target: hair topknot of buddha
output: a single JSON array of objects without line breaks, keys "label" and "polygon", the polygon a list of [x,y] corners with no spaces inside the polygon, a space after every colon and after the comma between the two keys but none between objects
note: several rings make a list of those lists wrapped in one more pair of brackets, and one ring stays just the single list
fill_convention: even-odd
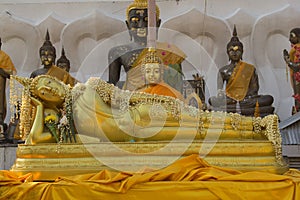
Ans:
[{"label": "hair topknot of buddha", "polygon": [[156,49],[150,48],[149,47],[148,51],[145,56],[142,60],[142,65],[144,65],[148,63],[156,63],[161,64],[162,62],[161,58],[158,55]]},{"label": "hair topknot of buddha", "polygon": [[43,44],[40,48],[40,51],[39,49],[40,55],[42,50],[49,50],[53,52],[55,57],[56,55],[56,50],[54,46],[52,44],[50,40],[50,38],[48,30],[47,30],[44,43]]},{"label": "hair topknot of buddha", "polygon": [[69,67],[70,65],[70,60],[66,57],[64,48],[62,48],[62,50],[61,57],[57,60],[57,64],[62,63],[66,63]]},{"label": "hair topknot of buddha", "polygon": [[243,46],[242,42],[240,42],[238,37],[237,34],[236,27],[234,24],[234,27],[232,37],[228,44],[227,45],[227,52],[231,46],[239,46],[241,50],[243,50]]},{"label": "hair topknot of buddha", "polygon": [[[129,19],[129,12],[134,9],[147,9],[148,7],[148,0],[134,0],[134,2],[130,4],[127,8],[126,14],[127,16],[128,21]],[[160,11],[158,6],[156,4],[156,16],[158,19],[160,15]]]}]

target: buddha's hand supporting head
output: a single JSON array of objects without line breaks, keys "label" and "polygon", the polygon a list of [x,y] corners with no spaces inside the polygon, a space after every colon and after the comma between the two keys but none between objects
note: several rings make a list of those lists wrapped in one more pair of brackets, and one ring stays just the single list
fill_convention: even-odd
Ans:
[{"label": "buddha's hand supporting head", "polygon": [[43,105],[41,101],[33,97],[30,97],[31,103],[35,106]]}]

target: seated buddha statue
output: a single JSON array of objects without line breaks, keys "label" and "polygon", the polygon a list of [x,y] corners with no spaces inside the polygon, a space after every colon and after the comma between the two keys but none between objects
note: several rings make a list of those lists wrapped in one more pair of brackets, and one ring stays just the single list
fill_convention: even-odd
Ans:
[{"label": "seated buddha statue", "polygon": [[68,72],[63,69],[56,66],[55,65],[56,54],[56,50],[54,46],[52,44],[50,40],[50,38],[48,30],[47,31],[44,44],[42,46],[39,50],[40,57],[43,67],[32,72],[30,76],[32,78],[33,78],[39,75],[46,74],[52,76],[53,76],[67,84],[69,84],[73,87],[77,81]]},{"label": "seated buddha statue", "polygon": [[256,72],[256,68],[252,65],[248,63],[242,61],[243,49],[243,44],[238,40],[236,28],[234,26],[233,35],[230,41],[227,45],[227,53],[229,57],[230,63],[227,65],[220,68],[218,74],[218,79],[217,86],[218,92],[217,96],[210,97],[208,101],[210,105],[212,110],[216,110],[223,111],[238,113],[249,116],[259,115],[261,116],[265,116],[274,112],[274,107],[272,107],[273,101],[273,97],[270,95],[258,95],[259,83],[258,76]]},{"label": "seated buddha statue", "polygon": [[[147,47],[148,23],[148,0],[134,0],[127,8],[126,14],[127,18],[126,23],[129,32],[130,38],[134,42],[132,42],[111,48],[108,54],[109,70],[109,83],[117,85],[120,80],[121,68],[123,67],[126,74],[126,81],[123,89],[134,90],[139,89],[140,84],[145,82],[144,80],[140,80],[141,76],[141,69],[131,70],[141,63],[136,62],[142,51]],[[164,79],[166,83],[167,83],[180,92],[182,89],[183,74],[181,64],[186,56],[179,48],[174,45],[164,42],[165,43],[158,42],[156,46],[164,64],[168,65],[170,67],[165,68]],[[157,28],[161,25],[160,12],[158,6],[156,6],[156,26]]]},{"label": "seated buddha statue", "polygon": [[57,64],[56,62],[57,67],[61,68],[68,72],[70,71],[70,60],[66,57],[64,47],[62,47],[61,57],[57,60]]},{"label": "seated buddha statue", "polygon": [[164,69],[166,66],[162,64],[162,62],[160,58],[157,54],[157,50],[153,48],[149,48],[147,53],[143,59],[142,60],[141,69],[143,76],[144,81],[145,79],[145,85],[143,89],[140,91],[145,92],[151,94],[155,94],[160,95],[169,96],[180,99],[180,100],[184,100],[184,99],[181,93],[166,83],[164,82],[163,77]]}]

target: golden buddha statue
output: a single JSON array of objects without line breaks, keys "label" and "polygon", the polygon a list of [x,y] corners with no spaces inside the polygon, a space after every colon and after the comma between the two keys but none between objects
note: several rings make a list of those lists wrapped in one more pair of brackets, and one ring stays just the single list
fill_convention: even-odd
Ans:
[{"label": "golden buddha statue", "polygon": [[184,99],[181,93],[166,83],[164,82],[163,78],[164,70],[167,66],[163,65],[162,61],[158,55],[156,49],[152,48],[149,48],[147,53],[143,59],[141,65],[142,65],[141,69],[143,77],[145,81],[145,83],[144,88],[140,91],[152,94],[156,94],[160,95],[169,96],[176,98],[177,98],[183,101]]},{"label": "golden buddha statue", "polygon": [[[123,158],[117,149],[127,152],[126,163],[132,159],[129,170],[136,170],[142,166],[155,164],[155,167],[164,167],[167,159],[172,159],[196,153],[205,158],[210,164],[225,167],[231,167],[242,171],[261,170],[276,173],[282,173],[288,169],[282,159],[281,148],[281,138],[278,127],[278,116],[270,115],[263,118],[254,118],[240,115],[236,113],[216,112],[203,111],[187,105],[182,101],[173,97],[142,92],[123,90],[98,78],[91,78],[85,83],[78,83],[75,87],[71,88],[56,78],[42,75],[32,79],[15,76],[11,77],[24,85],[21,109],[21,128],[26,138],[26,144],[19,145],[15,164],[11,169],[22,174],[29,172],[34,173],[34,179],[51,179],[58,175],[72,175],[93,172],[103,169],[113,168],[102,160],[102,158],[108,159],[118,166],[126,165],[122,160]],[[78,134],[72,133],[73,121]],[[90,147],[95,152],[90,152]],[[148,162],[147,156],[151,157]],[[56,131],[51,131],[53,127]]]},{"label": "golden buddha statue", "polygon": [[[26,144],[48,143],[57,142],[61,142],[64,140],[72,140],[76,141],[74,134],[70,127],[70,123],[71,113],[69,113],[71,104],[66,103],[70,97],[70,86],[65,84],[54,77],[49,75],[40,75],[33,78],[22,78],[17,76],[13,77],[25,86],[27,93],[23,95],[20,117],[20,131],[24,138]],[[27,117],[31,115],[34,115],[33,120]],[[73,134],[72,137],[66,138],[69,134]],[[60,127],[57,129],[58,123]]]}]

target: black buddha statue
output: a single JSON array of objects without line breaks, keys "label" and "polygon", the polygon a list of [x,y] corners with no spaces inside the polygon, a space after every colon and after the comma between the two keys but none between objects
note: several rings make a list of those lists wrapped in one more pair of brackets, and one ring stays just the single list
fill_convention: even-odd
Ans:
[{"label": "black buddha statue", "polygon": [[233,35],[230,41],[227,45],[227,52],[230,62],[229,64],[219,69],[217,86],[218,92],[217,96],[209,98],[210,109],[214,110],[232,112],[236,112],[248,116],[252,116],[256,115],[265,116],[274,112],[274,107],[272,107],[273,99],[271,95],[258,95],[259,83],[258,76],[256,72],[256,68],[252,65],[242,61],[243,49],[243,44],[238,40],[236,28],[234,25]]},{"label": "black buddha statue", "polygon": [[[125,21],[129,32],[130,38],[133,42],[126,44],[114,47],[110,50],[108,55],[109,67],[109,80],[108,82],[117,85],[120,80],[120,76],[122,65],[127,75],[127,79],[134,79],[128,75],[129,70],[140,64],[135,62],[143,50],[147,48],[148,22],[148,10],[147,8],[148,4],[147,0],[134,0],[134,2],[128,6],[126,14],[127,14],[127,20]],[[170,69],[164,73],[164,78],[165,82],[169,84],[173,87],[180,91],[181,91],[183,78],[181,63],[185,59],[185,54],[173,45],[158,42],[156,46],[157,51],[160,53],[165,65],[170,65]],[[156,6],[156,25],[157,29],[161,24],[161,20],[159,17],[160,14],[158,6]],[[135,90],[140,86],[138,82],[137,85],[129,86],[131,84],[126,84],[124,89]],[[140,71],[137,76],[141,75]]]},{"label": "black buddha statue", "polygon": [[46,74],[47,74],[48,70],[54,65],[56,57],[56,50],[54,46],[52,44],[50,40],[50,38],[48,30],[47,29],[45,40],[42,46],[39,50],[39,53],[42,65],[43,65],[43,68],[38,69],[32,72],[30,76],[30,78],[33,78],[39,75]]},{"label": "black buddha statue", "polygon": [[48,29],[46,33],[45,41],[42,46],[39,50],[39,53],[40,57],[43,67],[36,70],[31,73],[30,78],[33,78],[37,76],[45,74],[48,75],[53,76],[62,81],[66,84],[71,84],[69,85],[74,86],[77,81],[65,70],[56,66],[55,63],[56,55],[56,51],[55,47],[51,43],[49,34]]},{"label": "black buddha statue", "polygon": [[68,72],[70,71],[70,60],[66,57],[64,48],[62,47],[61,57],[57,60],[57,64],[56,62],[57,67],[59,67],[63,69]]}]

